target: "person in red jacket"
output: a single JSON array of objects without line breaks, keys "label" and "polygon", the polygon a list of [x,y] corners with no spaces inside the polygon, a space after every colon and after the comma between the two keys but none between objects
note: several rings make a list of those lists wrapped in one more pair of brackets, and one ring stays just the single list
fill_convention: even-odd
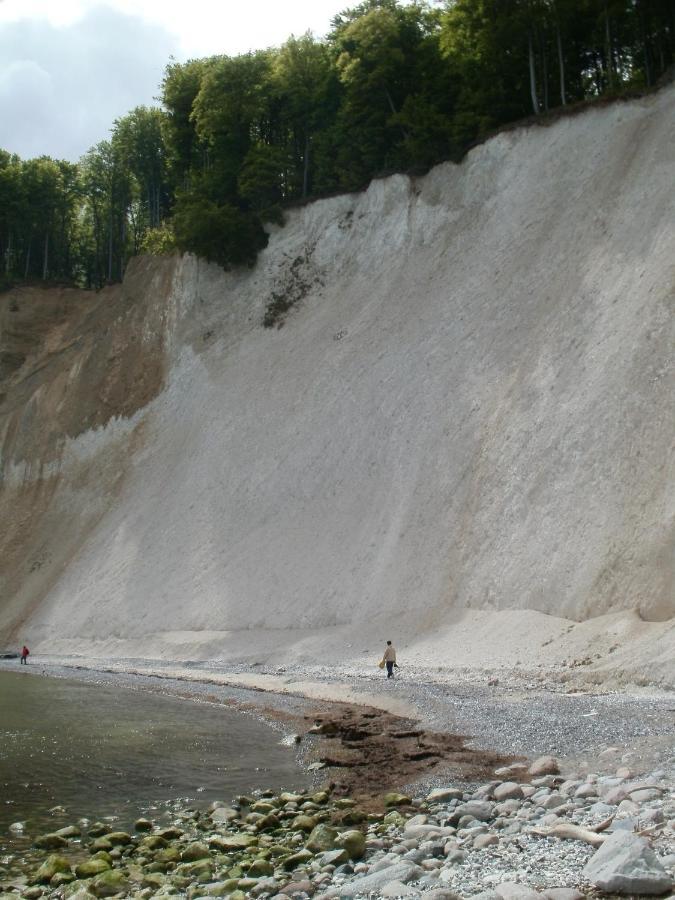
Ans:
[{"label": "person in red jacket", "polygon": [[23,645],[23,647],[21,653],[21,664],[26,665],[27,663],[27,658],[30,652],[26,645]]}]

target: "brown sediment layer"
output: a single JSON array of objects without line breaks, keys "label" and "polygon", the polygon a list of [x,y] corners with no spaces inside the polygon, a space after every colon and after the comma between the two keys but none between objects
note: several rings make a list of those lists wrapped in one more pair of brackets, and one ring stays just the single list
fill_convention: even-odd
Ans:
[{"label": "brown sediment layer", "polygon": [[333,793],[339,796],[351,796],[370,809],[381,808],[384,793],[429,777],[442,777],[450,782],[491,780],[496,768],[518,761],[522,758],[466,747],[468,737],[425,730],[414,722],[371,707],[336,704],[331,709],[305,716],[314,725],[307,732],[318,737],[314,753],[318,761],[322,762],[333,785]]}]

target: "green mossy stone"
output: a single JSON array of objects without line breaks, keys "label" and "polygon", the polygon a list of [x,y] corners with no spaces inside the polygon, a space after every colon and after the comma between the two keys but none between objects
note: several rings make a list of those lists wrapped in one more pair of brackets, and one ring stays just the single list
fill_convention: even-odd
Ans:
[{"label": "green mossy stone", "polygon": [[259,859],[254,861],[248,871],[247,875],[251,878],[258,878],[272,876],[274,873],[274,866],[268,861],[264,859]]},{"label": "green mossy stone", "polygon": [[57,830],[53,833],[68,839],[76,838],[81,836],[81,831],[78,827],[71,825],[62,828]]},{"label": "green mossy stone", "polygon": [[281,857],[287,855],[292,852],[292,849],[284,845],[280,844],[273,844],[267,848],[267,852],[270,858],[276,858]]},{"label": "green mossy stone", "polygon": [[152,851],[168,847],[168,840],[158,835],[154,834],[146,836],[142,839],[139,845],[139,850],[146,851]]},{"label": "green mossy stone", "polygon": [[107,860],[97,857],[86,861],[76,865],[75,870],[77,877],[81,879],[95,877],[111,869],[111,865]]},{"label": "green mossy stone", "polygon": [[71,867],[69,861],[64,857],[56,854],[52,854],[45,860],[39,868],[35,876],[34,881],[39,884],[44,884],[49,883],[56,873],[63,872],[71,873]]},{"label": "green mossy stone", "polygon": [[68,843],[67,839],[55,833],[51,833],[38,836],[33,842],[33,846],[40,849],[51,850],[61,849],[67,847]]},{"label": "green mossy stone", "polygon": [[251,808],[251,811],[266,814],[276,810],[276,806],[267,800],[259,800],[254,803]]},{"label": "green mossy stone", "polygon": [[303,849],[287,857],[283,862],[283,866],[287,871],[291,871],[299,866],[304,865],[312,860],[314,855],[309,849]]},{"label": "green mossy stone", "polygon": [[401,827],[405,825],[406,819],[400,813],[396,811],[392,811],[385,815],[382,821],[385,826],[392,826]]},{"label": "green mossy stone", "polygon": [[282,792],[279,797],[280,803],[301,803],[305,799],[303,795],[286,792]]},{"label": "green mossy stone", "polygon": [[143,887],[151,888],[156,890],[166,884],[167,880],[166,876],[160,873],[150,873],[146,872],[143,876],[141,883]]},{"label": "green mossy stone", "polygon": [[89,837],[94,838],[99,837],[112,831],[112,827],[104,823],[99,822],[95,822],[87,828],[87,832]]},{"label": "green mossy stone", "polygon": [[170,877],[170,880],[161,890],[172,888],[172,892],[179,891],[185,891],[192,882],[191,878],[175,874]]},{"label": "green mossy stone", "polygon": [[134,826],[135,831],[140,832],[144,832],[151,831],[153,827],[153,822],[145,818],[140,818],[135,821]]},{"label": "green mossy stone", "polygon": [[113,859],[111,855],[106,851],[102,850],[96,852],[92,857],[92,859],[102,859],[106,861],[112,868]]},{"label": "green mossy stone", "polygon": [[237,889],[230,894],[230,900],[247,900],[247,894],[242,890]]},{"label": "green mossy stone", "polygon": [[305,845],[306,849],[314,853],[322,852],[336,848],[336,840],[338,833],[336,829],[324,824],[319,824],[311,832]]},{"label": "green mossy stone", "polygon": [[193,862],[198,860],[210,858],[210,853],[209,848],[205,843],[199,842],[193,842],[195,843],[188,844],[181,853],[181,860],[184,862]]},{"label": "green mossy stone", "polygon": [[238,882],[238,890],[246,892],[256,887],[258,883],[257,879],[253,878],[241,878]]},{"label": "green mossy stone", "polygon": [[316,818],[305,815],[299,815],[292,820],[291,825],[292,830],[299,831],[312,832],[316,827],[318,823]]},{"label": "green mossy stone", "polygon": [[210,846],[216,849],[224,851],[243,851],[250,847],[258,846],[258,839],[252,835],[244,834],[224,834],[226,835],[214,836],[209,842]]},{"label": "green mossy stone", "polygon": [[347,809],[355,806],[356,802],[350,798],[346,797],[337,799],[333,804],[335,808],[340,809]]},{"label": "green mossy stone", "polygon": [[92,853],[96,853],[98,851],[109,851],[113,849],[113,844],[109,841],[107,836],[102,836],[97,838],[90,844],[89,848]]},{"label": "green mossy stone", "polygon": [[357,860],[362,858],[365,854],[366,842],[365,836],[361,831],[355,830],[352,830],[339,833],[336,840],[336,846],[347,851],[351,860]]},{"label": "green mossy stone", "polygon": [[228,807],[219,807],[214,809],[210,816],[211,820],[214,824],[224,824],[236,820],[239,816],[236,810]]},{"label": "green mossy stone", "polygon": [[159,830],[156,834],[161,837],[169,841],[176,840],[183,836],[185,832],[181,829],[175,826],[170,826]]},{"label": "green mossy stone", "polygon": [[165,863],[176,863],[180,861],[180,852],[176,847],[171,846],[158,850],[155,854],[155,861]]},{"label": "green mossy stone", "polygon": [[362,823],[368,819],[367,814],[360,810],[356,809],[349,809],[340,814],[339,819],[341,825],[357,825]]},{"label": "green mossy stone", "polygon": [[385,794],[383,799],[386,807],[394,807],[410,805],[412,801],[410,797],[396,792],[391,792],[386,794]]},{"label": "green mossy stone", "polygon": [[120,831],[116,832],[111,832],[106,835],[106,838],[112,846],[121,847],[131,844],[133,841],[132,837],[127,832]]},{"label": "green mossy stone", "polygon": [[[27,900],[39,900],[39,898],[43,896],[43,888],[36,886],[24,889],[21,896]],[[18,895],[14,895],[15,897]]]},{"label": "green mossy stone", "polygon": [[119,893],[125,893],[129,890],[130,884],[124,873],[119,870],[109,870],[96,877],[90,884],[89,889],[96,897],[109,897]]},{"label": "green mossy stone", "polygon": [[273,814],[270,814],[265,816],[256,823],[257,831],[262,832],[277,829],[280,825],[280,821],[277,815]]},{"label": "green mossy stone", "polygon": [[50,887],[54,888],[58,888],[75,881],[75,875],[71,872],[62,871],[55,874],[50,881]]},{"label": "green mossy stone", "polygon": [[318,805],[322,805],[328,802],[329,794],[325,791],[321,791],[314,793],[311,797],[312,802]]}]

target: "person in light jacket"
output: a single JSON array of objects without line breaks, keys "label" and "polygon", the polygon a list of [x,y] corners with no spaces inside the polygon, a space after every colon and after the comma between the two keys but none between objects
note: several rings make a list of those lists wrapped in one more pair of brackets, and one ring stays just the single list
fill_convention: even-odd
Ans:
[{"label": "person in light jacket", "polygon": [[383,659],[386,665],[387,675],[388,679],[393,677],[393,671],[394,667],[398,667],[396,661],[396,652],[390,639],[388,641],[384,652]]}]

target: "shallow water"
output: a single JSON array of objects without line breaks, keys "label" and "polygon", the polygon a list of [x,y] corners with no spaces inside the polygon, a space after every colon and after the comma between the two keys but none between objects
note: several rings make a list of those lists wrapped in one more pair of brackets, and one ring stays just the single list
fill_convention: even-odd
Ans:
[{"label": "shallow water", "polygon": [[[24,843],[28,835],[55,829],[84,817],[94,820],[114,815],[120,827],[127,827],[141,813],[157,818],[173,799],[190,800],[204,806],[213,799],[231,800],[234,795],[259,788],[299,788],[308,781],[280,732],[254,717],[219,705],[106,685],[94,685],[73,680],[45,678],[20,671],[14,673],[0,672],[0,849]],[[25,822],[25,838],[7,830],[15,822]],[[66,807],[66,815],[49,813],[54,806]]]}]

